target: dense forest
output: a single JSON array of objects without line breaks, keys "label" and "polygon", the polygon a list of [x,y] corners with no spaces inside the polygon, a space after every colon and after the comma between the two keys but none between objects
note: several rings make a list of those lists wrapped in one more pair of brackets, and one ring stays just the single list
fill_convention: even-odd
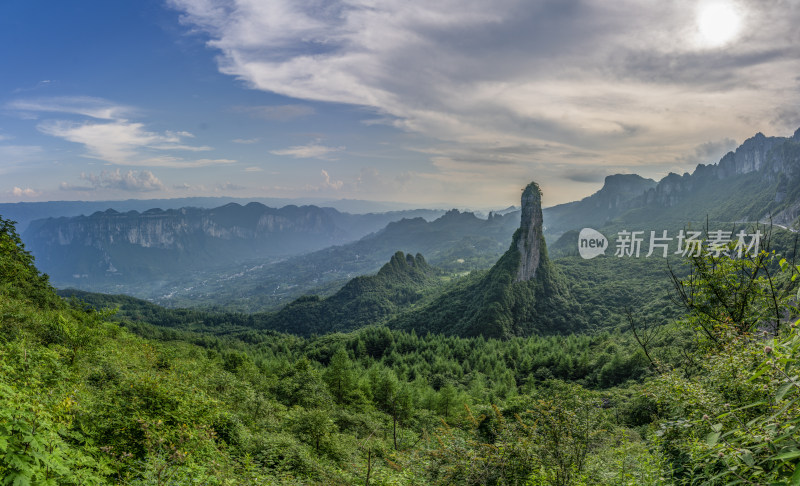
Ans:
[{"label": "dense forest", "polygon": [[[704,256],[687,259],[671,283],[679,313],[650,317],[640,309],[614,311],[620,325],[590,331],[498,339],[425,333],[372,325],[348,332],[303,337],[267,330],[218,314],[150,308],[149,319],[134,320],[74,299],[60,299],[26,252],[11,222],[0,218],[0,472],[5,484],[556,484],[800,484],[800,415],[800,333],[797,329],[797,265],[767,250],[752,259]],[[157,325],[159,315],[173,319]],[[130,310],[146,308],[129,301]]]}]

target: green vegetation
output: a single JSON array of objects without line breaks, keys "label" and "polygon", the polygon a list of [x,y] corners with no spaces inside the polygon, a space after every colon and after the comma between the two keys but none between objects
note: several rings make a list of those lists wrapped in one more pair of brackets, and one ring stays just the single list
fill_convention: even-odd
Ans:
[{"label": "green vegetation", "polygon": [[[105,320],[110,316],[59,300],[33,265],[7,221],[2,232],[2,296],[0,300],[3,408],[0,417],[0,474],[11,484],[94,484],[120,482],[132,484],[176,484],[204,482],[211,484],[303,483],[348,484],[369,480],[373,483],[445,482],[465,474],[476,485],[490,475],[504,481],[519,477],[532,466],[519,464],[502,471],[469,471],[473,464],[460,464],[447,452],[454,446],[482,454],[483,446],[475,439],[493,437],[494,443],[517,443],[521,433],[544,452],[550,439],[546,434],[530,435],[522,425],[510,425],[522,404],[541,393],[543,402],[559,384],[553,376],[596,382],[625,376],[603,377],[592,372],[602,360],[621,361],[624,350],[610,351],[611,337],[538,338],[516,339],[510,348],[504,341],[424,336],[372,327],[352,334],[333,334],[309,340],[249,330],[218,337],[139,324],[129,326],[143,338]],[[616,428],[611,410],[599,411],[596,418]],[[577,452],[590,450],[579,430],[574,432]],[[573,427],[558,413],[552,418],[553,427]],[[600,403],[601,391],[586,392],[585,399]],[[561,459],[544,457],[542,466]],[[592,359],[596,346],[605,348]],[[531,419],[523,413],[519,424]]]},{"label": "green vegetation", "polygon": [[511,247],[488,272],[477,273],[461,280],[430,303],[416,310],[401,315],[387,324],[391,327],[415,330],[419,332],[435,332],[465,336],[483,335],[487,337],[506,338],[513,336],[528,336],[534,333],[565,333],[585,327],[578,304],[571,298],[564,277],[546,258],[546,252],[535,278],[529,281],[515,282],[520,256],[516,245],[520,234],[515,234]]},{"label": "green vegetation", "polygon": [[[443,323],[460,314],[497,323],[536,310],[538,317],[558,310],[569,322],[549,328],[525,328],[554,335],[515,336],[514,327],[496,327],[499,339],[454,330],[466,320],[430,332],[369,326],[351,331],[301,337],[263,329],[264,320],[280,314],[227,314],[165,309],[132,298],[83,294],[93,305],[59,298],[35,267],[10,222],[0,219],[0,475],[6,484],[555,484],[798,484],[800,480],[800,389],[797,266],[769,251],[754,259],[733,260],[708,256],[691,259],[670,278],[659,262],[604,258],[583,262],[569,256],[541,267],[532,281],[514,282],[520,252],[507,252],[492,270],[459,278],[438,297],[430,289],[441,288],[441,276],[420,257],[397,253],[376,276],[356,279],[335,298],[300,301],[285,319],[312,322],[310,310],[331,312],[343,331],[361,320],[390,318],[403,308],[417,318],[424,312]],[[677,303],[660,310],[668,285]],[[120,304],[119,316],[97,309]],[[550,298],[555,295],[576,300],[564,303]],[[551,301],[553,309],[536,308]]]},{"label": "green vegetation", "polygon": [[671,367],[654,360],[654,365],[660,372],[648,385],[647,393],[669,419],[661,421],[654,440],[661,445],[670,461],[673,475],[686,482],[705,484],[800,484],[800,442],[797,428],[800,421],[800,386],[797,354],[800,349],[800,335],[797,304],[800,297],[795,281],[800,274],[800,266],[793,265],[771,253],[763,252],[754,259],[733,260],[726,257],[705,256],[690,259],[691,272],[688,277],[675,281],[679,297],[689,313],[679,324],[695,331],[697,351],[687,355],[683,367]]},{"label": "green vegetation", "polygon": [[418,302],[441,284],[441,280],[435,270],[427,264],[422,255],[406,255],[399,251],[383,266],[377,275],[357,277],[349,282],[334,295],[324,300],[317,297],[300,298],[274,314],[267,317],[260,325],[269,329],[303,335],[318,334],[351,330],[372,323],[376,323]]},{"label": "green vegetation", "polygon": [[[501,257],[497,240],[517,215],[479,220],[472,214],[453,211],[433,223],[405,219],[359,242],[249,271],[241,282],[224,281],[203,290],[233,303],[227,310],[253,310],[288,300],[289,275],[324,288],[326,297],[304,297],[273,313],[245,313],[166,308],[129,297],[63,291],[61,299],[35,266],[11,222],[0,218],[0,478],[3,484],[232,484],[705,485],[741,484],[800,485],[800,268],[795,261],[798,235],[782,230],[768,231],[760,253],[751,258],[704,255],[683,259],[601,257],[585,261],[575,255],[577,233],[568,230],[550,248],[556,258],[550,262],[542,234],[538,187],[532,183],[523,194],[522,225]],[[787,222],[798,196],[796,163],[800,144],[788,140],[770,153],[761,172],[736,175],[726,172],[725,184],[716,184],[717,169],[702,166],[691,179],[670,175],[671,188],[687,192],[663,204],[635,209],[597,225],[609,237],[621,230],[669,230],[727,224],[733,232],[773,212]],[[649,182],[618,177],[619,187],[602,198],[595,214],[605,214],[606,203]],[[351,272],[363,273],[385,263],[375,275],[340,282]],[[431,257],[435,269],[422,257],[395,251],[412,248]]]},{"label": "green vegetation", "polygon": [[234,327],[253,329],[267,329],[306,336],[354,329],[377,323],[437,294],[445,282],[444,273],[428,265],[422,255],[406,255],[399,251],[381,269],[376,275],[357,277],[349,282],[331,297],[322,299],[317,296],[309,296],[298,299],[277,312],[248,314],[238,313],[218,313],[189,309],[168,309],[137,299],[125,296],[113,296],[70,290],[58,292],[63,296],[77,298],[90,304],[96,308],[117,307],[121,317],[137,322],[153,323],[163,327],[178,328],[186,330],[213,332],[221,328],[230,329]]},{"label": "green vegetation", "polygon": [[[355,328],[382,323],[399,327],[416,313],[429,312],[435,308],[443,314],[452,313],[452,323],[458,320],[458,305],[475,310],[480,304],[469,292],[479,292],[481,282],[487,278],[487,271],[478,271],[456,278],[450,278],[445,271],[427,267],[426,277],[415,280],[400,278],[398,273],[382,271],[379,275],[356,278],[333,297],[323,298],[312,296],[299,299],[276,313],[239,313],[206,311],[195,309],[168,309],[143,300],[121,295],[98,294],[72,290],[59,290],[59,295],[84,301],[99,309],[118,308],[116,318],[166,327],[214,334],[221,329],[274,329],[303,335]],[[680,309],[673,304],[667,263],[661,259],[645,259],[602,257],[592,260],[584,260],[578,257],[563,257],[553,261],[551,267],[560,290],[568,289],[571,322],[564,328],[553,326],[552,330],[563,332],[573,325],[586,332],[618,331],[628,328],[627,310],[634,309],[636,314],[663,324],[680,315]],[[443,325],[430,331],[458,334],[458,328]],[[354,309],[352,313],[340,312],[342,308]],[[409,310],[409,315],[397,314]],[[426,334],[427,328],[417,331]]]}]

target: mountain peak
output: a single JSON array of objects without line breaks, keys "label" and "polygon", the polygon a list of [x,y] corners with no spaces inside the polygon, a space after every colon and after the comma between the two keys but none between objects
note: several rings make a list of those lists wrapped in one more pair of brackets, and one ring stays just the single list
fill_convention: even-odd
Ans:
[{"label": "mountain peak", "polygon": [[422,299],[426,289],[438,285],[437,270],[429,266],[421,254],[413,255],[398,250],[376,275],[360,276],[351,280],[332,296],[322,299],[316,296],[308,296],[297,299],[266,319],[264,327],[282,332],[290,332],[303,335],[351,330],[366,325],[377,323]]},{"label": "mountain peak", "polygon": [[648,179],[641,176],[637,174],[612,174],[605,177],[604,182],[604,187],[612,187],[629,184],[646,183],[656,183],[652,179]]},{"label": "mountain peak", "polygon": [[[642,177],[637,174],[614,174],[606,177],[604,182],[604,186],[594,195],[589,197],[596,197],[596,202],[605,207],[618,207],[634,197],[640,196],[649,189],[656,187],[657,182],[651,179]],[[670,173],[670,175],[678,175]]]},{"label": "mountain peak", "polygon": [[379,270],[378,275],[385,276],[414,275],[427,273],[430,268],[422,255],[417,252],[416,256],[410,253],[406,254],[402,251],[398,251],[391,257],[390,261]]}]

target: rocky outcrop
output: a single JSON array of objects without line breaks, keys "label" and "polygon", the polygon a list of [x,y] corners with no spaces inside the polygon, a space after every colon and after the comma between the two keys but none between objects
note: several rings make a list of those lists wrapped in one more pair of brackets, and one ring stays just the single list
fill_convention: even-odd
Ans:
[{"label": "rocky outcrop", "polygon": [[392,276],[396,278],[402,277],[410,275],[415,275],[415,272],[426,272],[430,270],[429,266],[422,255],[418,253],[414,255],[410,253],[406,254],[398,250],[392,257],[389,262],[379,270],[378,275],[385,276]]},{"label": "rocky outcrop", "polygon": [[690,174],[686,173],[681,176],[675,173],[670,173],[659,182],[657,186],[649,190],[638,200],[631,206],[650,205],[658,205],[664,207],[673,207],[681,201],[684,194],[692,191],[695,181]]},{"label": "rocky outcrop", "polygon": [[797,145],[800,140],[800,129],[791,137],[767,137],[760,132],[748,139],[735,150],[724,155],[717,164],[699,164],[693,173],[680,175],[671,172],[661,180],[656,187],[648,190],[642,197],[635,201],[632,207],[650,206],[673,207],[682,202],[686,196],[708,184],[738,176],[754,173],[758,173],[762,182],[766,184],[773,184],[779,182],[782,175],[792,178],[800,176],[800,162],[797,157]]},{"label": "rocky outcrop", "polygon": [[439,284],[438,272],[428,265],[421,254],[413,255],[397,251],[376,275],[355,277],[332,296],[321,300],[318,296],[303,297],[294,301],[275,313],[267,316],[261,324],[262,328],[302,335],[321,334],[350,331],[365,326],[376,324],[386,317],[397,314],[423,298],[426,289],[433,288]]},{"label": "rocky outcrop", "polygon": [[517,243],[517,249],[520,254],[520,260],[515,282],[528,281],[535,277],[541,258],[541,251],[544,244],[542,224],[541,191],[536,183],[531,183],[524,190],[521,201],[521,215],[520,234]]}]

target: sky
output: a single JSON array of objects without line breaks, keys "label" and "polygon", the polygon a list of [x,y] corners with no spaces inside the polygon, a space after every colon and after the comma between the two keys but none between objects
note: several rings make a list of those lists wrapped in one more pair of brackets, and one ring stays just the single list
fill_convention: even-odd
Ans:
[{"label": "sky", "polygon": [[108,200],[211,196],[352,199],[401,202],[422,206],[498,208],[518,203],[521,189],[532,180],[541,184],[545,206],[581,199],[601,188],[605,175],[630,172],[657,179],[671,172],[690,172],[700,163],[712,163],[757,132],[790,137],[800,125],[800,4],[795,0],[493,0],[119,0],[3,0],[0,13],[0,202],[63,200]]}]

